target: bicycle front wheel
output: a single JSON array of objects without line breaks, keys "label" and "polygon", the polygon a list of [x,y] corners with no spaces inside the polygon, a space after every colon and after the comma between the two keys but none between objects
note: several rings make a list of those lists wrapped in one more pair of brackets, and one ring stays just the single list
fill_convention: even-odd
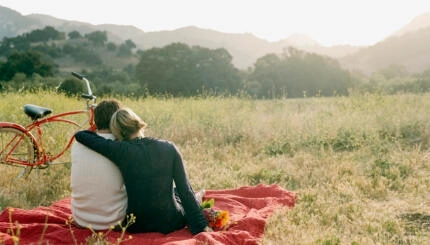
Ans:
[{"label": "bicycle front wheel", "polygon": [[25,132],[11,126],[0,126],[0,174],[2,177],[2,182],[5,181],[14,180],[20,178],[27,177],[30,173],[33,167],[32,165],[24,165],[34,163],[36,158],[35,154],[36,150],[35,143],[32,138],[26,135]]}]

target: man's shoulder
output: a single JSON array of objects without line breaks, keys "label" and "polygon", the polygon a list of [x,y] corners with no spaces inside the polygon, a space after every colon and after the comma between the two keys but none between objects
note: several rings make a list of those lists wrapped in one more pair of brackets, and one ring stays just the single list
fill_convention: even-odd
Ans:
[{"label": "man's shoulder", "polygon": [[77,141],[74,141],[71,148],[71,155],[72,161],[76,160],[77,159],[85,159],[87,156],[92,155],[98,154],[86,146]]},{"label": "man's shoulder", "polygon": [[[102,162],[112,162],[102,155],[92,150],[86,146],[75,140],[72,145],[71,148],[71,159],[72,163],[83,162],[95,162],[93,161]],[[102,137],[113,140],[115,139],[113,135],[111,134],[104,133],[102,134],[98,134]]]}]

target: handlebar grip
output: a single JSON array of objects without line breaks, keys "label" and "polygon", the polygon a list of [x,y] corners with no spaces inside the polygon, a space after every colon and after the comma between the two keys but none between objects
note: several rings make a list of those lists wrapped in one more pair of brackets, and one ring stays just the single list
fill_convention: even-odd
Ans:
[{"label": "handlebar grip", "polygon": [[72,75],[79,79],[83,79],[85,76],[75,72],[71,72]]}]

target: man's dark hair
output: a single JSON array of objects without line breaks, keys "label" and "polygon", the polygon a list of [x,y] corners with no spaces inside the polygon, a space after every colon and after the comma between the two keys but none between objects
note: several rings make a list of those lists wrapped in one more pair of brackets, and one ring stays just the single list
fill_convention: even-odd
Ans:
[{"label": "man's dark hair", "polygon": [[110,121],[112,116],[118,109],[122,107],[121,103],[118,101],[114,99],[109,99],[111,100],[105,100],[99,103],[96,107],[94,111],[95,115],[94,120],[98,130],[100,130],[109,129]]}]

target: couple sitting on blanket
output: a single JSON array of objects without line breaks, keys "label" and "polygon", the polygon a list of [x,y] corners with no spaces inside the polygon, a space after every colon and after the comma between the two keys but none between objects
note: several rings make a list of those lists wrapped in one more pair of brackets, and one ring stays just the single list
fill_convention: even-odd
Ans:
[{"label": "couple sitting on blanket", "polygon": [[136,218],[135,223],[127,228],[127,232],[154,232],[169,233],[187,226],[193,235],[203,231],[211,231],[200,205],[201,199],[204,192],[194,193],[186,174],[181,154],[173,143],[167,141],[144,137],[144,129],[146,125],[134,112],[127,108],[123,108],[117,100],[107,100],[100,103],[95,109],[95,121],[97,128],[97,133],[89,131],[80,131],[75,134],[76,142],[72,145],[71,156],[72,160],[71,179],[72,199],[71,203],[73,219],[77,226],[86,227],[90,225],[95,230],[105,230],[126,221],[126,215],[133,214]]}]

